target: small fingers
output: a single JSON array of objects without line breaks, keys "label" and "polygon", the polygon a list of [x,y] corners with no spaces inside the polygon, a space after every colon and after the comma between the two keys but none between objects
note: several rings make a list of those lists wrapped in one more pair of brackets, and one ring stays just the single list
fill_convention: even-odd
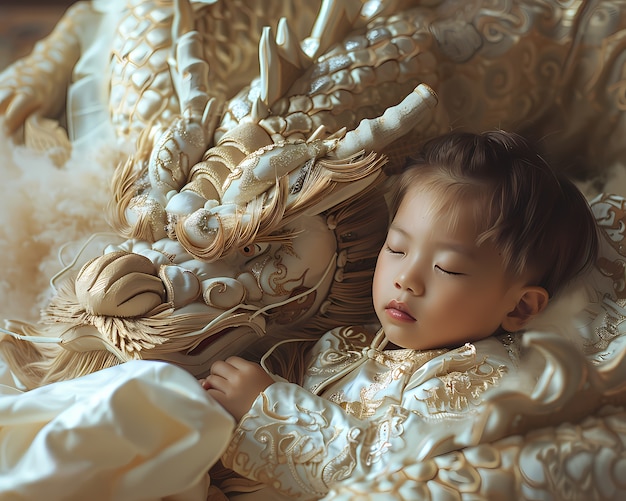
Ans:
[{"label": "small fingers", "polygon": [[226,393],[230,388],[229,381],[226,377],[214,374],[211,374],[202,380],[202,387],[206,390],[214,390],[218,391],[222,393]]},{"label": "small fingers", "polygon": [[240,392],[242,387],[255,386],[258,381],[264,381],[268,380],[273,381],[258,364],[251,362],[239,357],[230,357],[224,361],[216,361],[211,367],[209,376],[204,379],[203,386],[205,389],[210,388],[227,393]]},{"label": "small fingers", "polygon": [[211,374],[220,375],[224,377],[231,377],[240,371],[246,371],[255,364],[237,356],[232,356],[223,361],[217,361],[212,364],[210,371]]},{"label": "small fingers", "polygon": [[206,394],[208,395],[222,407],[228,412],[232,415],[232,412],[230,402],[228,398],[224,393],[213,388],[206,389]]},{"label": "small fingers", "polygon": [[266,375],[265,371],[258,363],[252,362],[243,358],[234,356],[235,357],[229,357],[226,361],[230,366],[244,374],[248,375],[255,374],[261,374]]},{"label": "small fingers", "polygon": [[210,369],[210,376],[212,375],[217,376],[226,377],[236,371],[236,368],[228,361],[218,361],[213,363]]}]

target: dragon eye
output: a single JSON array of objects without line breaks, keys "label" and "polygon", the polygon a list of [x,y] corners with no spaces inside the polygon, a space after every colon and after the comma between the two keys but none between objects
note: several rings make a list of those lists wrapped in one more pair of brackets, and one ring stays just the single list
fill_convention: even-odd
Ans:
[{"label": "dragon eye", "polygon": [[239,251],[243,256],[248,257],[253,257],[258,255],[267,249],[268,244],[264,243],[263,244],[259,243],[251,243],[247,245],[240,248]]}]

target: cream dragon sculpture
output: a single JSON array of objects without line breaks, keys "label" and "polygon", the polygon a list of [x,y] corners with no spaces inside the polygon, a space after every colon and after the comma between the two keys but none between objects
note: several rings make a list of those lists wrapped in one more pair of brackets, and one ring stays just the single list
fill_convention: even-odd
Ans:
[{"label": "cream dragon sculpture", "polygon": [[[519,1],[394,0],[299,2],[268,0],[252,5],[243,1],[94,0],[73,5],[50,36],[0,75],[0,109],[7,132],[31,147],[51,152],[59,164],[96,136],[107,137],[124,158],[114,172],[110,219],[115,235],[84,249],[54,279],[56,291],[37,326],[15,320],[7,323],[2,352],[26,386],[33,387],[138,358],[170,360],[200,377],[214,359],[245,351],[254,340],[257,354],[270,340],[288,339],[295,330],[314,336],[335,325],[361,323],[372,318],[368,295],[373,263],[385,231],[386,214],[378,186],[422,141],[450,127],[514,129],[542,140],[553,160],[573,174],[597,179],[626,158],[624,144],[626,1],[529,0]],[[589,325],[585,356],[578,356],[555,340],[528,342],[543,353],[547,372],[530,399],[504,392],[494,398],[510,404],[507,420],[526,413],[534,431],[415,463],[409,454],[389,466],[385,479],[357,478],[339,484],[328,495],[329,499],[367,499],[392,495],[397,499],[473,499],[498,497],[524,499],[618,499],[626,490],[624,481],[626,413],[600,404],[623,404],[623,263],[623,204],[619,198],[603,197],[593,204],[607,238],[596,276],[596,303],[604,305]],[[591,396],[576,410],[583,423],[543,428],[545,413],[562,413],[572,396]],[[67,127],[62,129],[43,118],[54,118]]]},{"label": "cream dragon sculpture", "polygon": [[[374,99],[365,91],[362,104],[344,103],[319,89],[303,99],[300,93],[282,95],[301,73],[312,71],[313,59],[301,49],[285,21],[279,24],[276,40],[268,28],[260,39],[262,75],[250,88],[226,102],[224,80],[214,86],[195,18],[215,16],[184,3],[152,12],[169,18],[165,38],[156,42],[152,35],[164,36],[161,28],[142,32],[147,3],[139,2],[124,10],[112,43],[118,48],[111,61],[112,75],[129,75],[111,83],[110,96],[115,136],[138,143],[135,151],[115,173],[111,220],[117,232],[128,240],[110,243],[104,255],[84,265],[69,290],[61,289],[48,310],[47,338],[56,330],[63,349],[53,362],[64,370],[61,378],[85,373],[85,364],[98,368],[137,358],[169,358],[200,376],[213,358],[242,351],[252,337],[298,325],[318,310],[321,314],[311,320],[335,326],[354,317],[369,316],[368,279],[376,246],[384,230],[384,206],[366,188],[380,178],[382,159],[374,155],[361,156],[361,152],[393,141],[428,116],[436,100],[433,91],[421,85],[394,106],[373,106]],[[163,67],[152,68],[162,50],[146,56],[145,42],[173,48],[173,58],[162,60]],[[8,99],[7,122],[10,129],[24,102],[20,91]],[[141,73],[145,74],[141,91],[132,87]],[[135,28],[142,38],[130,41],[125,37]],[[45,381],[52,381],[56,371],[45,367]],[[325,37],[323,23],[311,41]],[[170,75],[170,88],[163,88],[163,73]],[[139,53],[147,67],[135,68]],[[163,92],[169,99],[168,109],[163,109]],[[28,335],[30,326],[14,324]],[[331,290],[346,289],[335,299]],[[71,19],[82,16],[81,5]],[[20,62],[12,75],[20,77]],[[346,115],[339,123],[337,113]]]}]

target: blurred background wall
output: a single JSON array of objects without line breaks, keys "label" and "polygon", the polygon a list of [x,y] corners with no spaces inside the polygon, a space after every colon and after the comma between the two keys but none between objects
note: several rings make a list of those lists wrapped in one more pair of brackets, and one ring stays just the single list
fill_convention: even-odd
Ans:
[{"label": "blurred background wall", "polygon": [[14,60],[27,54],[31,51],[34,43],[48,34],[61,17],[65,11],[74,1],[66,0],[0,0],[0,70],[4,68]]}]

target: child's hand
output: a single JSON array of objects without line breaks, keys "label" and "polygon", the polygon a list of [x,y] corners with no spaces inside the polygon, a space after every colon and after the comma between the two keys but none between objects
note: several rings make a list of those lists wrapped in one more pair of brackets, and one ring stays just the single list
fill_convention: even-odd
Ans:
[{"label": "child's hand", "polygon": [[258,395],[275,381],[266,373],[260,365],[238,357],[231,357],[224,361],[215,362],[211,367],[209,376],[201,380],[202,387],[216,400],[238,421],[250,408]]}]

